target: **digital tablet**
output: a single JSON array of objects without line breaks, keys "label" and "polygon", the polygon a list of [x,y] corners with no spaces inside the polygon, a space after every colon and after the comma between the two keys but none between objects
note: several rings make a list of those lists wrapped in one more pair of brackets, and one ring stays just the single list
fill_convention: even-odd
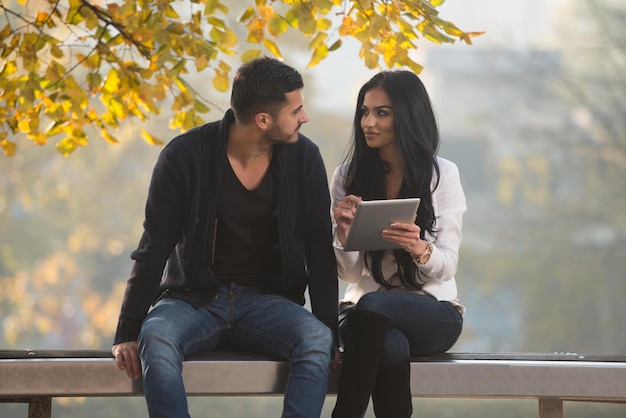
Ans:
[{"label": "digital tablet", "polygon": [[402,199],[379,200],[363,201],[359,203],[344,246],[344,251],[351,251],[364,250],[362,251],[395,249],[400,247],[386,240],[381,237],[382,230],[386,228],[394,221],[407,222],[413,222],[415,218],[420,202],[420,198],[406,198]]}]

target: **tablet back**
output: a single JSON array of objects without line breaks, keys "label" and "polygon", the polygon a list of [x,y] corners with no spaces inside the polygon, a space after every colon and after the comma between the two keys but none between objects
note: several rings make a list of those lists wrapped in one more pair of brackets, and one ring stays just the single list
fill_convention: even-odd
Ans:
[{"label": "tablet back", "polygon": [[413,222],[417,212],[420,202],[420,198],[407,198],[405,199],[397,199],[381,200],[363,201],[359,203],[344,246],[344,251],[371,250],[383,250],[399,248],[400,247],[388,241],[384,240],[381,236],[382,230],[390,225],[393,221]]}]

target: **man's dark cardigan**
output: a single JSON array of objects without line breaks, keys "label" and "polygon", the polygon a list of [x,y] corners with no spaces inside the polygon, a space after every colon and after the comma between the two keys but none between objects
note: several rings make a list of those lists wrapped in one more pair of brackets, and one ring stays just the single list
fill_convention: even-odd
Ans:
[{"label": "man's dark cardigan", "polygon": [[[229,127],[235,120],[230,109],[222,119],[193,129],[173,139],[162,151],[154,168],[145,210],[144,232],[137,249],[130,255],[134,262],[122,305],[114,343],[137,340],[141,326],[149,308],[167,288],[169,296],[181,298],[198,307],[211,302],[216,295],[219,282],[212,272],[210,263],[215,237],[216,198],[226,160],[226,149]],[[274,151],[278,159],[279,181],[276,211],[279,239],[279,250],[282,263],[282,275],[268,278],[264,286],[303,305],[305,290],[308,286],[312,312],[336,334],[338,289],[336,265],[332,244],[329,192],[325,168],[319,149],[312,141],[300,134],[297,143],[276,145]]]}]

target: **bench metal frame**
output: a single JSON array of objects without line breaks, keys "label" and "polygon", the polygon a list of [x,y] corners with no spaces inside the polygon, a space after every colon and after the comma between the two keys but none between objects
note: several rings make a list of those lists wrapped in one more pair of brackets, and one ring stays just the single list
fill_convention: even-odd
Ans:
[{"label": "bench metal frame", "polygon": [[[479,398],[538,399],[540,418],[563,418],[563,401],[626,402],[626,355],[583,356],[576,354],[494,354],[449,353],[433,357],[413,359],[411,366],[411,389],[414,397],[433,398]],[[51,399],[57,397],[104,397],[143,396],[141,382],[129,379],[124,371],[119,370],[109,352],[100,350],[41,352],[0,350],[0,402],[29,402],[29,418],[49,418],[51,414]],[[211,353],[187,359],[184,363],[183,374],[187,394],[191,396],[253,396],[282,395],[286,386],[288,371],[288,363],[257,356],[233,353]],[[336,394],[337,371],[333,371],[330,378],[328,394]]]}]

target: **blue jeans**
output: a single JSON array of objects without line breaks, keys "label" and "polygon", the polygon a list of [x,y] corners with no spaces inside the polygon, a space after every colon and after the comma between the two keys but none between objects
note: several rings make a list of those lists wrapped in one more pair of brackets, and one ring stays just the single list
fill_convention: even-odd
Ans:
[{"label": "blue jeans", "polygon": [[385,336],[383,351],[381,361],[381,365],[396,365],[415,356],[431,355],[448,351],[458,339],[462,330],[463,319],[458,309],[448,302],[441,302],[429,296],[406,291],[379,291],[365,294],[357,303],[356,309],[368,310],[390,318],[390,326]]},{"label": "blue jeans", "polygon": [[290,373],[284,398],[282,418],[303,417],[319,418],[327,391],[329,371],[333,349],[333,341],[330,329],[305,308],[284,297],[261,293],[253,287],[231,284],[221,287],[215,300],[199,309],[181,300],[169,298],[161,299],[149,313],[142,326],[139,341],[139,353],[142,363],[144,392],[150,417],[184,418],[189,417],[186,395],[181,374],[183,357],[194,353],[211,351],[224,346],[223,337],[228,334],[226,349],[237,351],[252,351],[290,361]]}]

